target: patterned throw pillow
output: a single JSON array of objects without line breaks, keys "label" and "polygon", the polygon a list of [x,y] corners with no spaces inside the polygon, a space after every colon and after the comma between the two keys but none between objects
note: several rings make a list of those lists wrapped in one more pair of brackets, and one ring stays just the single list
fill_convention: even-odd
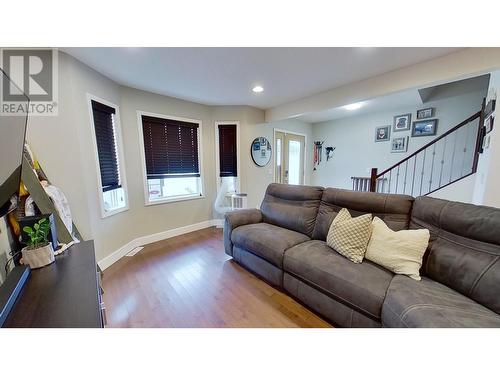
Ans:
[{"label": "patterned throw pillow", "polygon": [[346,208],[342,208],[333,221],[329,229],[327,237],[327,244],[340,254],[344,256],[355,263],[361,263],[365,254],[372,230],[372,214],[367,214],[352,218],[349,212]]},{"label": "patterned throw pillow", "polygon": [[405,230],[395,231],[391,230],[380,218],[374,217],[372,225],[372,235],[366,253],[366,259],[378,264],[395,273],[406,275],[415,280],[421,280],[419,272],[424,254],[428,246],[430,234],[428,229]]}]

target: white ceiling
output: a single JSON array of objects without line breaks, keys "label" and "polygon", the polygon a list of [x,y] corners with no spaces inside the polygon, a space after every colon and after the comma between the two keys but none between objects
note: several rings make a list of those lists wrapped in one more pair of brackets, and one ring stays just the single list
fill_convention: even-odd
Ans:
[{"label": "white ceiling", "polygon": [[[265,109],[378,75],[454,52],[460,48],[61,48],[65,51],[118,83],[139,89],[210,105],[248,105]],[[262,85],[266,91],[259,94],[252,93],[251,88],[257,84]]]},{"label": "white ceiling", "polygon": [[471,92],[483,91],[485,96],[488,89],[490,74],[478,76],[420,89],[414,88],[371,99],[361,102],[362,107],[351,112],[344,107],[337,107],[326,110],[298,116],[297,119],[309,123],[316,123],[353,116],[357,116],[374,112],[380,112],[388,110],[393,110],[415,106],[420,106],[429,101],[442,99],[465,94]]},{"label": "white ceiling", "polygon": [[418,89],[411,89],[405,91],[399,92],[384,96],[375,98],[361,102],[362,104],[361,108],[351,111],[348,110],[343,107],[338,107],[323,111],[308,114],[297,117],[301,121],[309,123],[314,123],[321,122],[348,117],[389,110],[420,105],[422,104]]}]

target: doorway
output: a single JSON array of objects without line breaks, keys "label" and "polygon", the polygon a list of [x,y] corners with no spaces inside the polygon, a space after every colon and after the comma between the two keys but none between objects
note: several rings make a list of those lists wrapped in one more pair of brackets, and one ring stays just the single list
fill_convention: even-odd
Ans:
[{"label": "doorway", "polygon": [[280,183],[298,185],[304,185],[304,171],[305,151],[306,137],[302,134],[283,131],[275,129],[274,137],[275,147],[275,169],[274,178],[275,182]]}]

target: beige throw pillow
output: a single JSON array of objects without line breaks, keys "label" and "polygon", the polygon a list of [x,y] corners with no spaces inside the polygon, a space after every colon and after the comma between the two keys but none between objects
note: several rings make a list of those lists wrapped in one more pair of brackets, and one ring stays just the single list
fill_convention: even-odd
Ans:
[{"label": "beige throw pillow", "polygon": [[332,222],[327,235],[327,244],[340,254],[344,256],[355,263],[361,263],[363,259],[371,233],[372,227],[371,219],[373,215],[367,214],[352,218],[348,210],[343,207]]},{"label": "beige throw pillow", "polygon": [[365,256],[369,260],[397,274],[401,274],[406,275],[415,280],[421,280],[419,270],[422,264],[423,256],[428,246],[430,234],[428,229],[408,230],[392,231],[380,218],[375,217],[372,224],[373,228],[372,233]]}]

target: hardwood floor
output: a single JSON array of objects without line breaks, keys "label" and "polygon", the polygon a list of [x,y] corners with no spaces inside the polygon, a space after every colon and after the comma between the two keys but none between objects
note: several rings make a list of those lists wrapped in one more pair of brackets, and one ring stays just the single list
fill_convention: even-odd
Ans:
[{"label": "hardwood floor", "polygon": [[105,271],[103,281],[105,293],[103,297],[107,310],[108,327],[331,327],[328,323],[288,296],[270,286],[231,260],[224,252],[222,240],[222,229],[209,228],[148,245],[133,257],[124,257]]}]

